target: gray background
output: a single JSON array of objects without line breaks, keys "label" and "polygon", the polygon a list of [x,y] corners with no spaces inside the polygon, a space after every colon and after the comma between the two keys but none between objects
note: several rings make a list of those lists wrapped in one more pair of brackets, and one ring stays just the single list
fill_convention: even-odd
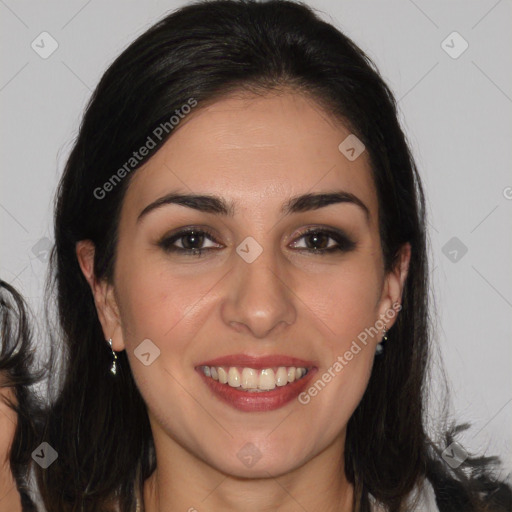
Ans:
[{"label": "gray background", "polygon": [[[346,33],[373,59],[399,101],[402,121],[426,187],[428,203],[432,281],[437,309],[437,334],[452,393],[452,410],[459,421],[471,421],[472,427],[462,439],[467,450],[501,455],[505,461],[502,477],[512,471],[512,314],[512,174],[509,169],[512,159],[512,66],[512,1],[401,1],[388,2],[313,0],[307,3],[325,12],[324,17]],[[34,312],[41,316],[42,289],[46,268],[46,254],[52,237],[51,216],[53,195],[89,96],[109,63],[136,37],[167,12],[186,3],[181,1],[31,1],[0,0],[0,29],[2,66],[0,70],[1,144],[0,233],[0,277],[16,286],[26,297]],[[58,49],[45,60],[32,48],[31,43],[42,45],[40,34],[46,30],[58,43]],[[460,53],[463,41],[448,35],[456,30],[470,46],[455,59],[445,51]],[[38,338],[40,348],[44,349],[44,335]]]}]

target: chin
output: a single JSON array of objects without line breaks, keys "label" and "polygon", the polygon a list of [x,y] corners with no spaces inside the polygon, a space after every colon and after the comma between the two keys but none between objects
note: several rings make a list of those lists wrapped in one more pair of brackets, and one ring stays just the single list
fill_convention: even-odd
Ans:
[{"label": "chin", "polygon": [[288,447],[282,444],[278,446],[267,442],[266,447],[260,450],[255,443],[248,441],[235,444],[242,446],[228,456],[227,452],[210,457],[208,462],[222,473],[241,478],[264,478],[275,477],[289,473],[302,465],[306,459],[301,450],[293,451]]}]

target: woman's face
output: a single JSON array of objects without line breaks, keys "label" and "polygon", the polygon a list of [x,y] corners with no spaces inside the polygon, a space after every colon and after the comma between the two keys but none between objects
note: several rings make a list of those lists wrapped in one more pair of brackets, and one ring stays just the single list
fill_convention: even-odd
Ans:
[{"label": "woman's face", "polygon": [[[338,149],[351,132],[328,117],[312,100],[291,92],[279,95],[228,97],[188,115],[165,145],[132,177],[122,208],[113,285],[93,286],[84,244],[77,247],[82,266],[94,289],[106,339],[112,337],[115,351],[126,349],[132,372],[148,409],[157,449],[182,458],[184,454],[229,474],[254,477],[283,474],[331,451],[339,456],[344,444],[346,425],[365,391],[372,369],[376,345],[382,338],[382,317],[389,329],[397,316],[389,313],[400,299],[408,260],[395,272],[385,276],[378,227],[378,204],[367,154],[350,139]],[[161,199],[172,194],[216,197],[179,204]],[[337,201],[314,199],[318,194],[340,194]],[[377,324],[378,333],[373,336],[361,334]],[[195,248],[205,250],[200,256],[185,252]],[[308,228],[316,228],[316,234],[302,234]],[[194,234],[176,234],[192,227]],[[301,377],[300,366],[309,371]]]}]

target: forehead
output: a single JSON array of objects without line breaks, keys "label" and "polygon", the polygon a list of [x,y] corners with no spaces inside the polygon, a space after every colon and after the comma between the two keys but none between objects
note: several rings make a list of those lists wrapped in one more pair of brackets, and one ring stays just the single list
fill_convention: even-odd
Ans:
[{"label": "forehead", "polygon": [[126,207],[137,214],[150,202],[173,190],[191,193],[209,193],[227,197],[236,204],[235,213],[269,207],[269,201],[275,202],[277,207],[287,197],[304,193],[341,189],[357,195],[375,215],[377,203],[367,152],[363,152],[357,159],[351,161],[340,151],[339,146],[351,133],[349,129],[329,115],[312,99],[299,94],[288,93],[259,95],[232,95],[195,110],[182,120],[172,135],[155,155],[133,175],[125,200]]}]

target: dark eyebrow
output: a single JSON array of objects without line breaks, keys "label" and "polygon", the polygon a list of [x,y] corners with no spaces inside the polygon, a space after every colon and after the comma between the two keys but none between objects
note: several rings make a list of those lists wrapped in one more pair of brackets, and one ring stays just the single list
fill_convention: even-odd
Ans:
[{"label": "dark eyebrow", "polygon": [[369,209],[362,200],[361,200],[355,195],[351,193],[343,191],[336,191],[338,192],[324,193],[310,193],[293,197],[288,200],[282,207],[281,212],[286,215],[301,212],[319,209],[333,204],[344,203],[354,204],[362,209],[368,223],[370,219],[370,213]]},{"label": "dark eyebrow", "polygon": [[235,208],[232,202],[229,203],[219,196],[211,195],[203,195],[176,193],[169,193],[146,206],[138,216],[137,222],[144,216],[150,212],[164,205],[171,204],[176,204],[197,210],[202,212],[226,216],[234,217]]},{"label": "dark eyebrow", "polygon": [[[215,195],[203,195],[176,193],[169,193],[146,206],[138,216],[137,222],[151,211],[168,204],[176,204],[197,210],[202,212],[226,216],[233,217],[235,212],[235,204],[231,201],[227,201],[220,197]],[[285,215],[319,209],[333,204],[342,203],[348,203],[356,205],[362,209],[368,222],[370,218],[370,212],[368,208],[358,197],[351,193],[343,191],[338,191],[329,193],[309,193],[293,197],[286,201],[281,208],[281,213]]]}]

